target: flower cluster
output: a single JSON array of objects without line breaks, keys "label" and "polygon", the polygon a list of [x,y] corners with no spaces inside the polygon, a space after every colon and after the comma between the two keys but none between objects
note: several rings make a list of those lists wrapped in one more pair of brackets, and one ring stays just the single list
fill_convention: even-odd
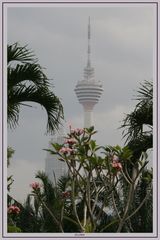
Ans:
[{"label": "flower cluster", "polygon": [[116,169],[117,171],[121,171],[122,170],[122,166],[121,163],[117,162],[118,161],[113,161],[112,163],[112,167]]},{"label": "flower cluster", "polygon": [[77,143],[76,139],[72,138],[67,139],[65,140],[65,144],[67,144],[72,145]]},{"label": "flower cluster", "polygon": [[19,214],[20,212],[20,208],[14,205],[12,205],[8,207],[8,213],[13,214]]},{"label": "flower cluster", "polygon": [[58,153],[67,154],[73,153],[73,149],[72,149],[68,147],[63,147],[58,151],[60,152]]},{"label": "flower cluster", "polygon": [[79,136],[84,132],[84,130],[79,128],[73,129],[72,130],[70,125],[70,134],[67,135],[69,135],[68,139],[67,137],[64,143],[64,146],[62,147],[61,148],[59,151],[60,154],[69,155],[75,152],[73,145],[77,143],[77,141],[74,137],[74,133],[75,134]]},{"label": "flower cluster", "polygon": [[74,134],[76,134],[78,136],[82,135],[84,133],[84,129],[78,128],[74,129],[71,129],[71,133]]},{"label": "flower cluster", "polygon": [[113,155],[112,160],[112,166],[115,170],[120,171],[122,170],[122,165],[119,161],[119,157],[117,155]]},{"label": "flower cluster", "polygon": [[64,198],[65,199],[70,197],[71,195],[72,194],[68,191],[64,191],[66,192],[62,192],[62,198]]},{"label": "flower cluster", "polygon": [[30,184],[30,188],[31,186],[33,190],[39,190],[41,186],[40,183],[36,182],[32,182],[34,183]]}]

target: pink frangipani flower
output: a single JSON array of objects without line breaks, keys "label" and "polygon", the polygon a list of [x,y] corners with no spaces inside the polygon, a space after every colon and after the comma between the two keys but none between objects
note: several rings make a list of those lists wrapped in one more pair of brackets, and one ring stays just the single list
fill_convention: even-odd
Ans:
[{"label": "pink frangipani flower", "polygon": [[73,144],[77,143],[76,139],[72,138],[67,139],[65,140],[65,144],[73,145]]},{"label": "pink frangipani flower", "polygon": [[8,213],[13,214],[19,214],[20,212],[20,208],[15,205],[12,205],[8,207]]},{"label": "pink frangipani flower", "polygon": [[84,129],[80,128],[75,128],[77,129],[72,129],[71,132],[73,134],[75,134],[79,136],[84,133]]},{"label": "pink frangipani flower", "polygon": [[72,194],[68,191],[64,191],[66,192],[62,192],[62,196],[65,200],[65,198],[69,198],[71,195]]},{"label": "pink frangipani flower", "polygon": [[72,149],[68,147],[62,147],[59,151],[59,153],[65,154],[69,154],[73,152],[73,149]]},{"label": "pink frangipani flower", "polygon": [[117,162],[118,161],[113,161],[112,163],[112,167],[116,169],[117,171],[121,171],[122,170],[122,166],[121,163]]},{"label": "pink frangipani flower", "polygon": [[30,188],[31,186],[33,190],[39,190],[41,186],[41,184],[37,182],[34,182],[30,184]]}]

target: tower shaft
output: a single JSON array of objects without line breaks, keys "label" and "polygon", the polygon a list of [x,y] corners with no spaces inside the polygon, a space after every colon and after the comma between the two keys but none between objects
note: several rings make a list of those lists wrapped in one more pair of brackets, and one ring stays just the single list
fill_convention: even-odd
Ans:
[{"label": "tower shaft", "polygon": [[87,128],[88,128],[93,125],[93,110],[89,110],[84,108],[84,127]]}]

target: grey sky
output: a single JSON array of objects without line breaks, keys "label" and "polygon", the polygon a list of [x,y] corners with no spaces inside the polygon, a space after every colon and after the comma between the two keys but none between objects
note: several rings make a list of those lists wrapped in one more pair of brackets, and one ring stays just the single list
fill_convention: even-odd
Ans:
[{"label": "grey sky", "polygon": [[[148,80],[153,79],[153,49],[155,46],[155,18],[153,5],[115,5],[106,5],[102,8],[100,4],[96,7],[92,7],[91,3],[88,8],[84,3],[82,7],[71,7],[71,5],[64,7],[56,7],[52,5],[39,8],[37,7],[9,7],[7,20],[8,24],[7,31],[8,43],[11,44],[18,41],[22,46],[28,44],[29,48],[33,49],[40,63],[45,69],[47,76],[53,80],[55,94],[61,99],[64,107],[66,126],[70,123],[75,127],[83,127],[83,114],[82,107],[78,102],[75,95],[74,90],[77,81],[82,79],[83,75],[83,70],[87,61],[87,32],[88,16],[91,16],[91,62],[95,70],[96,79],[101,81],[103,85],[104,91],[99,103],[95,106],[94,113],[94,118],[95,128],[99,131],[96,138],[99,144],[108,145],[106,144],[114,145],[118,144],[123,145],[121,131],[116,129],[120,126],[125,113],[129,113],[134,107],[136,103],[133,99],[134,91],[138,89],[139,83],[146,79]],[[33,178],[36,171],[44,168],[46,154],[42,149],[47,147],[51,136],[45,135],[46,129],[46,112],[39,106],[34,103],[34,108],[29,108],[25,107],[21,108],[19,125],[16,129],[8,132],[8,145],[13,147],[16,151],[8,172],[13,174],[15,179],[11,192],[21,200],[25,199],[25,194],[30,191],[28,187]]]}]

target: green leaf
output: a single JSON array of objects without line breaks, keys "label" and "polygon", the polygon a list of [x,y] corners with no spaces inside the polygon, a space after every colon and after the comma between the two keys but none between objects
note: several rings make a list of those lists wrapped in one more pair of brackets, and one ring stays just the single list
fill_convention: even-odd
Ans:
[{"label": "green leaf", "polygon": [[113,151],[113,147],[111,146],[108,146],[104,147],[104,150],[107,152],[112,152]]},{"label": "green leaf", "polygon": [[126,146],[127,147],[122,148],[122,153],[120,157],[125,160],[129,160],[132,156],[133,155],[131,150]]},{"label": "green leaf", "polygon": [[77,151],[78,155],[85,155],[85,150],[84,146],[80,146],[82,145],[78,146]]},{"label": "green leaf", "polygon": [[94,126],[90,126],[92,127],[87,128],[88,133],[92,133],[94,129]]},{"label": "green leaf", "polygon": [[59,151],[63,146],[63,144],[53,143],[51,144],[53,148],[57,151]]},{"label": "green leaf", "polygon": [[9,225],[8,228],[8,232],[17,233],[18,232],[22,232],[21,229],[15,226],[13,226]]},{"label": "green leaf", "polygon": [[96,141],[95,140],[91,140],[90,143],[91,150],[94,151],[97,145],[96,146]]},{"label": "green leaf", "polygon": [[121,151],[121,147],[118,145],[117,145],[113,148],[119,151]]},{"label": "green leaf", "polygon": [[49,152],[51,153],[49,154],[55,155],[53,154],[57,154],[57,152],[49,149],[42,149]]}]

